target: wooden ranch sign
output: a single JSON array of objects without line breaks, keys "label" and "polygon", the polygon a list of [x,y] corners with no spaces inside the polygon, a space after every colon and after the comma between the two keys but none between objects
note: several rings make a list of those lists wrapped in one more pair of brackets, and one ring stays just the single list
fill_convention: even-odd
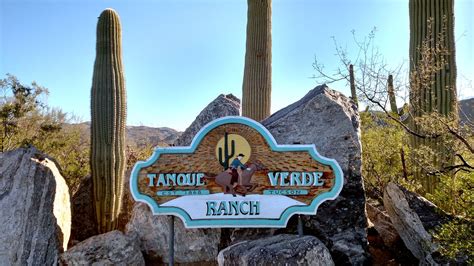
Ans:
[{"label": "wooden ranch sign", "polygon": [[343,172],[335,160],[323,157],[317,151],[314,145],[278,145],[267,129],[257,122],[243,117],[224,117],[208,124],[196,135],[191,145],[187,147],[177,147],[157,148],[147,161],[136,163],[131,174],[130,187],[134,199],[148,204],[155,215],[175,215],[180,217],[187,228],[232,227],[285,227],[288,220],[294,214],[316,214],[317,208],[322,202],[336,198],[343,187]]}]

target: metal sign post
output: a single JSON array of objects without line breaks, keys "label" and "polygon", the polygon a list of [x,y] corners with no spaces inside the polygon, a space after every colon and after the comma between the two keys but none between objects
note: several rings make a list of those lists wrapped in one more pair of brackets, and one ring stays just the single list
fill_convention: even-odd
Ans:
[{"label": "metal sign post", "polygon": [[298,236],[301,237],[303,236],[303,225],[301,217],[301,215],[298,215],[298,224],[297,226]]},{"label": "metal sign post", "polygon": [[170,228],[169,235],[169,265],[172,266],[174,265],[174,216],[172,215],[170,215],[169,228]]}]

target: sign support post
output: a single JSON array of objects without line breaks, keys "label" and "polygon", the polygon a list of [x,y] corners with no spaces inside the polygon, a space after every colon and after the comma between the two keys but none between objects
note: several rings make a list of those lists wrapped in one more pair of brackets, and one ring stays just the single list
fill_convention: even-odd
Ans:
[{"label": "sign support post", "polygon": [[301,215],[298,215],[298,224],[297,226],[298,236],[301,237],[303,236],[303,226],[302,222]]},{"label": "sign support post", "polygon": [[172,215],[170,215],[169,228],[170,228],[169,235],[169,265],[172,266],[174,265],[174,216]]}]

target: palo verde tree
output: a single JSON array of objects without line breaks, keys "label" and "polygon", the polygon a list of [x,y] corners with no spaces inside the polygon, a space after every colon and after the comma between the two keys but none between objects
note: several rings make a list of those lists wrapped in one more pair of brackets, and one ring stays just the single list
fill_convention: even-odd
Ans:
[{"label": "palo verde tree", "polygon": [[[438,135],[425,134],[422,126],[424,117],[431,115],[440,115],[448,127],[456,128],[458,117],[456,90],[456,74],[454,28],[454,0],[429,0],[425,1],[409,0],[410,24],[410,107],[410,127],[421,136],[412,135],[410,142],[413,149],[424,149],[428,151],[412,158],[417,161],[429,157],[441,173],[446,166],[453,164],[455,153],[450,148],[439,145]],[[432,193],[438,181],[439,175],[422,175],[427,169],[420,168],[415,170],[416,176],[423,179],[423,186],[427,192]]]},{"label": "palo verde tree", "polygon": [[125,147],[126,106],[125,83],[122,62],[121,27],[118,14],[113,9],[106,9],[100,15],[97,26],[96,56],[93,75],[93,81],[91,93],[91,153],[90,162],[93,181],[94,203],[98,226],[98,232],[103,233],[116,229],[122,201],[124,168],[126,164]]},{"label": "palo verde tree", "polygon": [[272,44],[271,37],[271,0],[248,0],[247,26],[245,64],[242,91],[242,115],[253,119],[259,121],[263,120],[270,115],[271,101],[271,85],[272,55],[271,48]]}]

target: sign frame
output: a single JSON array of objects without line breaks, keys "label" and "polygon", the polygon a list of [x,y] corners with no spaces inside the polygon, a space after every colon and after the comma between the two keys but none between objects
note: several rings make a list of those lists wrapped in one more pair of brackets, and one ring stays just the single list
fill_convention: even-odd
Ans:
[{"label": "sign frame", "polygon": [[[212,121],[203,127],[195,136],[192,142],[189,146],[177,147],[160,147],[156,148],[151,156],[145,161],[138,161],[133,167],[130,178],[130,190],[133,197],[137,202],[142,202],[148,205],[154,215],[171,215],[178,216],[183,222],[186,228],[279,228],[286,227],[289,219],[295,214],[312,215],[316,215],[318,207],[325,201],[336,199],[341,191],[344,183],[343,171],[335,159],[328,158],[319,154],[314,144],[310,145],[295,144],[297,145],[278,144],[270,132],[261,124],[249,118],[238,116],[227,116]],[[328,191],[317,195],[309,205],[303,206],[293,206],[289,207],[281,214],[279,219],[266,219],[262,218],[244,219],[208,219],[194,220],[182,209],[177,207],[161,206],[150,196],[140,193],[138,187],[138,177],[141,169],[150,166],[157,161],[162,154],[167,154],[194,153],[202,140],[210,131],[225,124],[242,124],[252,128],[259,132],[273,151],[278,152],[286,152],[303,151],[308,152],[313,159],[323,164],[330,166],[334,174],[334,186]]]}]

